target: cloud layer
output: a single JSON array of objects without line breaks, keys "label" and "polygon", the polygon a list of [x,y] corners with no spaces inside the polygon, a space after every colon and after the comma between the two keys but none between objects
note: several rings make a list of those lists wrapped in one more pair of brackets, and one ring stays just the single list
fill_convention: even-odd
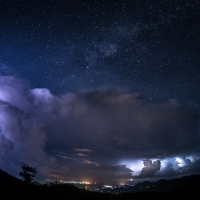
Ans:
[{"label": "cloud layer", "polygon": [[[194,167],[191,163],[198,163],[199,151],[199,130],[197,113],[194,108],[179,103],[174,100],[168,100],[162,103],[149,102],[136,93],[129,93],[116,89],[105,89],[93,91],[86,91],[74,94],[70,93],[60,96],[53,95],[48,89],[31,89],[27,87],[25,82],[14,77],[8,76],[0,76],[0,156],[1,160],[0,167],[16,171],[19,170],[19,165],[23,163],[38,167],[40,172],[44,176],[50,176],[68,178],[76,178],[86,176],[92,179],[105,177],[103,179],[114,179],[122,177],[131,177],[134,173],[134,162],[145,159],[144,164],[139,171],[139,178],[149,177],[168,174],[180,173],[182,168],[187,166],[186,173],[190,168],[190,172]],[[124,165],[120,165],[122,160],[133,161],[133,168]],[[182,166],[176,159],[177,157],[182,158]],[[153,161],[149,159],[158,159]]]}]

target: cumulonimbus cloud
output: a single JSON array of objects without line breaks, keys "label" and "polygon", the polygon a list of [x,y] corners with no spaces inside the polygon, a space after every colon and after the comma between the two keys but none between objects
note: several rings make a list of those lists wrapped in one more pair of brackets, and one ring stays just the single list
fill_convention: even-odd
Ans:
[{"label": "cumulonimbus cloud", "polygon": [[153,177],[156,172],[160,170],[161,166],[161,164],[160,160],[157,160],[152,162],[152,160],[148,159],[146,161],[145,159],[143,163],[145,167],[143,167],[140,175],[139,176],[139,177],[146,178]]},{"label": "cumulonimbus cloud", "polygon": [[[0,155],[4,160],[4,167],[6,162],[21,163],[25,162],[40,167],[45,175],[45,170],[48,165],[48,171],[53,171],[58,167],[69,170],[70,160],[76,162],[72,165],[87,165],[83,155],[87,155],[87,160],[91,162],[90,169],[92,166],[101,171],[100,165],[104,164],[108,166],[117,166],[121,159],[144,159],[144,155],[162,155],[162,158],[168,157],[190,155],[199,155],[199,147],[198,118],[195,109],[171,100],[161,103],[155,103],[146,101],[136,93],[127,93],[117,89],[108,89],[75,93],[69,93],[59,96],[53,94],[47,89],[30,89],[25,82],[13,77],[7,76],[0,76]],[[160,168],[157,162],[152,164],[151,176],[153,176]],[[66,154],[58,157],[58,153],[52,153],[58,149]],[[141,170],[141,177],[147,170],[147,166]],[[80,171],[84,172],[84,166]],[[64,157],[73,159],[63,159]],[[94,167],[92,163],[96,163]]]}]

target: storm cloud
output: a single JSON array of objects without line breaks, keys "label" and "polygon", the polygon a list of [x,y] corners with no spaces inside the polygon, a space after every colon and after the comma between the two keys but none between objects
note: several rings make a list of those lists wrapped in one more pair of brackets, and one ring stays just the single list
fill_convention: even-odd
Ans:
[{"label": "storm cloud", "polygon": [[[154,177],[160,170],[173,173],[181,168],[179,167],[188,166],[188,170],[193,168],[192,161],[193,158],[195,164],[199,158],[199,144],[200,140],[199,136],[198,117],[194,107],[179,103],[175,100],[170,99],[163,102],[149,102],[136,93],[129,93],[119,89],[106,89],[87,91],[81,91],[78,93],[67,93],[64,95],[57,96],[53,94],[47,89],[35,88],[26,87],[27,83],[17,78],[10,76],[0,76],[0,154],[2,161],[0,167],[5,169],[13,163],[18,166],[24,163],[36,166],[42,175],[46,177],[50,176],[66,178],[76,178],[86,176],[90,178],[101,177],[113,179],[117,177],[131,177],[134,173],[134,162],[140,160],[147,159],[143,164],[139,171],[139,177]],[[122,160],[133,161],[133,169],[125,165],[123,170],[119,167]],[[175,158],[185,156],[181,166]],[[164,167],[164,160],[168,160],[169,164]],[[174,169],[167,171],[167,168]]]},{"label": "storm cloud", "polygon": [[140,175],[139,176],[143,178],[147,178],[152,177],[154,176],[155,172],[159,171],[161,167],[161,163],[160,160],[159,160],[152,162],[152,160],[148,159],[146,161],[145,159],[143,163],[145,167],[143,167]]}]

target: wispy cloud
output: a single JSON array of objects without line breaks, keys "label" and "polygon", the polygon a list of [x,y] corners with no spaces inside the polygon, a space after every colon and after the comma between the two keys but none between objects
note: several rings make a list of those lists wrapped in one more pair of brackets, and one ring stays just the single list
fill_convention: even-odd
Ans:
[{"label": "wispy cloud", "polygon": [[80,153],[79,152],[78,156],[84,157],[88,156],[88,154]]},{"label": "wispy cloud", "polygon": [[93,151],[89,149],[81,149],[75,148],[74,151],[78,152],[82,152],[89,153]]},{"label": "wispy cloud", "polygon": [[59,155],[56,156],[66,159],[74,160],[78,160],[76,159],[71,157]]}]

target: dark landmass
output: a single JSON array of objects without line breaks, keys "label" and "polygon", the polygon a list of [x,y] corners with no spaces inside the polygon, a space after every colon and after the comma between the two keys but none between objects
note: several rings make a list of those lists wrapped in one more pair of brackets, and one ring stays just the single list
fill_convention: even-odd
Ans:
[{"label": "dark landmass", "polygon": [[156,182],[147,182],[139,183],[134,186],[126,186],[123,191],[118,188],[112,189],[112,193],[116,194],[109,194],[110,191],[103,191],[106,193],[94,192],[88,191],[69,184],[53,184],[49,185],[41,184],[29,184],[10,175],[0,169],[0,198],[3,199],[17,198],[20,199],[78,199],[84,198],[85,199],[103,199],[107,200],[118,199],[141,199],[154,198],[172,197],[175,195],[179,194],[181,199],[184,195],[188,193],[193,194],[198,193],[200,182],[200,175],[185,176],[185,177],[173,179],[174,180],[166,180],[162,179]]}]

